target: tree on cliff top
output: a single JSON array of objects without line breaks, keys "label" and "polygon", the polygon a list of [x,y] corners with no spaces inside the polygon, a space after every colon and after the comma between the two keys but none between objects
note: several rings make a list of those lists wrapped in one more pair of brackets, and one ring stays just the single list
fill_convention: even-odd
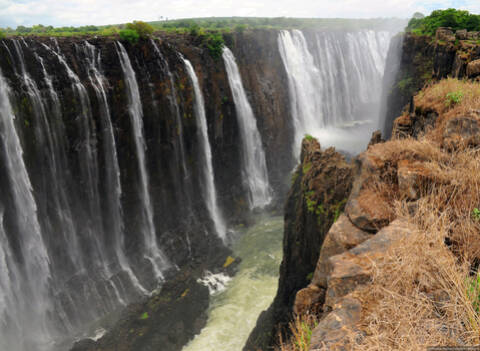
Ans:
[{"label": "tree on cliff top", "polygon": [[132,43],[137,43],[140,38],[145,39],[149,37],[153,33],[154,29],[152,26],[145,22],[139,21],[133,21],[135,22],[126,24],[125,29],[121,30],[119,33],[121,39],[126,40]]},{"label": "tree on cliff top", "polygon": [[429,16],[422,18],[415,16],[410,20],[407,27],[407,31],[425,35],[434,35],[438,27],[450,27],[454,30],[465,29],[469,31],[480,31],[480,15],[472,14],[467,11],[450,8],[445,10],[434,10]]},{"label": "tree on cliff top", "polygon": [[154,29],[151,25],[145,22],[141,21],[133,21],[133,23],[129,23],[126,25],[126,29],[133,30],[137,32],[140,38],[144,39],[147,38],[153,33]]}]

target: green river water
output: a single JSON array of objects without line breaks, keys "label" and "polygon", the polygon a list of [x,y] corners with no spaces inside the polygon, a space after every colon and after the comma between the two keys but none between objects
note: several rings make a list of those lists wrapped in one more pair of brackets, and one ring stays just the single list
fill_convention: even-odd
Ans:
[{"label": "green river water", "polygon": [[254,327],[259,314],[270,305],[276,293],[278,282],[279,267],[282,257],[283,217],[265,217],[258,220],[256,224],[248,228],[233,246],[234,255],[242,259],[238,273],[227,284],[225,290],[212,296],[207,325],[188,345],[184,347],[183,351],[211,351],[215,350],[230,351],[241,351],[251,331]]}]

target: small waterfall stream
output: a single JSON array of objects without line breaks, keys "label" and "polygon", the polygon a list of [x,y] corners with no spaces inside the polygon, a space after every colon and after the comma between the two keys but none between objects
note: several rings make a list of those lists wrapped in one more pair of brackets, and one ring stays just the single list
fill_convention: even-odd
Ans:
[{"label": "small waterfall stream", "polygon": [[[2,144],[2,162],[8,174],[10,196],[13,200],[16,221],[17,237],[6,237],[3,218],[4,209],[1,209],[0,228],[0,241],[2,245],[0,256],[2,265],[0,269],[0,284],[2,291],[0,298],[0,318],[2,322],[2,336],[0,340],[1,350],[30,350],[34,347],[44,351],[50,341],[48,337],[46,312],[49,307],[48,293],[50,276],[50,264],[47,250],[44,244],[37,216],[37,206],[32,193],[32,187],[26,167],[23,160],[23,150],[14,123],[15,118],[9,100],[8,94],[9,90],[0,71],[0,132]],[[21,247],[19,251],[14,251],[15,246]]]},{"label": "small waterfall stream", "polygon": [[153,212],[146,167],[145,152],[146,147],[143,134],[143,116],[142,105],[137,80],[128,55],[125,49],[121,43],[117,42],[117,51],[125,78],[128,94],[127,96],[130,115],[137,156],[138,167],[140,175],[140,195],[142,200],[144,220],[142,231],[144,236],[144,244],[145,256],[151,263],[157,278],[160,280],[164,277],[162,271],[168,268],[169,264],[167,258],[158,246],[153,218]]},{"label": "small waterfall stream", "polygon": [[208,129],[206,117],[204,100],[197,76],[193,67],[189,60],[183,58],[186,68],[194,88],[195,99],[194,103],[195,109],[195,115],[199,129],[198,136],[199,137],[202,150],[202,156],[205,160],[204,165],[204,176],[205,188],[204,195],[206,199],[208,211],[214,224],[217,235],[224,241],[226,241],[226,225],[217,202],[217,194],[215,185],[212,158],[212,153],[208,133]]},{"label": "small waterfall stream", "polygon": [[248,190],[250,208],[262,208],[269,204],[272,200],[264,151],[260,134],[257,127],[257,122],[245,92],[238,67],[233,53],[225,46],[222,56],[224,60],[228,77],[234,100],[241,135],[243,163],[242,167]]}]

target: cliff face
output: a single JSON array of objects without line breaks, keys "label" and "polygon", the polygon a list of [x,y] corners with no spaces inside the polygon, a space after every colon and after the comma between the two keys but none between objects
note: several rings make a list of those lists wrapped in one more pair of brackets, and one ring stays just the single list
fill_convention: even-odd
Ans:
[{"label": "cliff face", "polygon": [[[138,100],[131,101],[131,84],[120,61],[120,44],[110,38],[21,38],[0,40],[0,71],[7,84],[26,169],[30,178],[52,274],[50,292],[55,295],[55,306],[51,306],[50,323],[64,335],[140,296],[139,284],[149,291],[155,288],[155,266],[144,254],[149,215],[145,209],[151,206],[153,234],[168,262],[163,273],[167,278],[176,273],[174,268],[179,267],[189,270],[201,261],[204,269],[214,269],[215,265],[222,265],[230,252],[216,235],[204,194],[205,159],[201,154],[200,131],[195,119],[193,86],[182,58],[188,59],[194,67],[205,101],[208,135],[212,151],[214,180],[223,217],[232,225],[246,221],[249,213],[242,167],[240,134],[233,98],[222,58],[214,59],[195,37],[187,35],[167,35],[158,39],[141,41],[135,45],[123,42],[138,84]],[[293,166],[286,74],[278,51],[276,31],[254,31],[250,33],[227,35],[226,41],[236,57],[250,102],[256,116],[266,155],[271,187],[279,199],[286,186],[284,176]],[[16,260],[22,262],[22,247],[17,220],[23,214],[11,204],[16,195],[10,190],[8,168],[0,169],[3,223]],[[130,110],[136,106],[143,115],[143,138],[136,133]],[[145,175],[139,170],[138,141],[145,149]],[[147,207],[142,186],[147,180],[150,202]],[[8,153],[1,152],[2,165],[8,164]],[[127,261],[132,271],[124,269]],[[131,279],[133,273],[139,282]]]},{"label": "cliff face", "polygon": [[440,28],[435,38],[408,33],[403,36],[398,36],[391,42],[384,79],[384,94],[383,99],[384,103],[380,118],[384,118],[383,133],[386,138],[390,137],[393,126],[393,121],[400,115],[403,108],[409,103],[412,96],[422,89],[424,85],[448,77],[461,78],[475,78],[478,74],[475,64],[480,57],[480,48],[472,32],[465,35],[462,30],[455,34],[448,29]]},{"label": "cliff face", "polygon": [[285,331],[292,316],[295,297],[296,292],[307,285],[312,278],[322,245],[326,234],[331,225],[337,220],[343,210],[350,192],[353,174],[352,166],[345,161],[344,157],[331,148],[322,151],[319,144],[315,139],[305,138],[302,145],[301,162],[292,177],[292,186],[285,207],[285,221],[283,250],[284,254],[280,270],[279,287],[274,301],[268,310],[262,313],[257,322],[257,326],[252,332],[244,349],[248,351],[260,349],[266,350],[278,341],[278,334]]}]

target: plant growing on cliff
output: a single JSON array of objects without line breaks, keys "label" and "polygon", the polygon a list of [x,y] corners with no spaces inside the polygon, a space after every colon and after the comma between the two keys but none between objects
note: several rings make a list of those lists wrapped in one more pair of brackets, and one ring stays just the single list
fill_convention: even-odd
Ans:
[{"label": "plant growing on cliff", "polygon": [[475,207],[472,211],[472,218],[473,220],[478,222],[479,220],[480,222],[480,209],[476,208]]},{"label": "plant growing on cliff", "polygon": [[204,41],[204,45],[206,46],[209,51],[210,55],[215,59],[219,59],[222,56],[223,48],[225,44],[223,37],[221,33],[209,33]]},{"label": "plant growing on cliff", "polygon": [[280,341],[280,348],[276,351],[308,351],[313,331],[318,324],[318,317],[312,314],[308,314],[300,316],[296,316],[294,320],[289,324],[289,328],[292,336],[289,341],[284,343],[281,335],[279,335]]},{"label": "plant growing on cliff", "polygon": [[447,92],[445,103],[446,107],[450,108],[462,102],[464,95],[462,91],[456,91],[448,93]]},{"label": "plant growing on cliff", "polygon": [[478,273],[473,277],[471,277],[467,278],[466,284],[467,290],[467,295],[469,298],[475,311],[478,313],[480,312],[480,273]]},{"label": "plant growing on cliff", "polygon": [[0,40],[6,38],[6,34],[1,30],[0,31]]}]

